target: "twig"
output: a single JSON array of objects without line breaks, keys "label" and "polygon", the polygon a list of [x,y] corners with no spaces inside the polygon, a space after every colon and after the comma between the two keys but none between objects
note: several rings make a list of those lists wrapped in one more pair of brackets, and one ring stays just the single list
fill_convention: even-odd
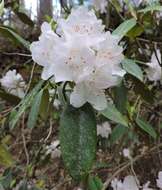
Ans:
[{"label": "twig", "polygon": [[30,78],[29,81],[25,94],[27,94],[30,88],[30,87],[34,73],[34,68],[35,70],[36,63],[34,62],[31,72]]},{"label": "twig", "polygon": [[119,174],[130,166],[131,166],[132,163],[136,162],[140,159],[144,157],[145,155],[149,154],[155,150],[161,147],[162,147],[162,143],[161,143],[157,145],[152,148],[151,148],[149,152],[146,152],[140,155],[139,155],[133,159],[131,160],[133,161],[131,161],[123,166],[124,167],[119,168],[114,174],[113,173],[111,177],[107,179],[103,186],[102,190],[106,190],[109,185],[114,178]]},{"label": "twig", "polygon": [[47,141],[51,135],[52,133],[52,120],[50,118],[50,127],[49,132],[47,136],[44,141],[44,142],[48,142]]},{"label": "twig", "polygon": [[2,52],[1,51],[2,54],[7,55],[15,55],[27,57],[31,57],[31,55],[30,54],[16,53]]},{"label": "twig", "polygon": [[25,153],[26,157],[26,165],[30,164],[29,163],[29,156],[27,148],[26,141],[24,133],[25,123],[25,114],[24,112],[22,119],[22,128],[21,132],[23,143]]}]

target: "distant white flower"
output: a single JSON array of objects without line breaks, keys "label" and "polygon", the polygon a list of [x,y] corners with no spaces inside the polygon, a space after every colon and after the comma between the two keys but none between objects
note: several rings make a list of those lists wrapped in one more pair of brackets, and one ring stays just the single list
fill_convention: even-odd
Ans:
[{"label": "distant white flower", "polygon": [[134,190],[139,190],[138,186],[139,184],[139,183],[135,178],[134,176],[127,176],[124,178],[123,185],[123,189],[126,190],[131,190],[129,189]]},{"label": "distant white flower", "polygon": [[[160,50],[157,49],[156,52],[157,56],[156,58],[156,56],[155,53],[152,54],[151,61],[150,63],[147,63],[148,68],[146,70],[147,76],[150,81],[155,81],[155,82],[159,80],[161,80],[162,73],[161,68],[161,66],[159,64],[158,60],[160,61],[161,64],[161,55]],[[157,57],[158,57],[158,59],[157,61]]]},{"label": "distant white flower", "polygon": [[46,155],[51,154],[52,159],[53,158],[57,158],[61,156],[61,152],[59,148],[58,147],[60,143],[59,140],[57,140],[53,142],[52,141],[51,145],[46,146],[46,151],[47,149],[46,154],[48,154]]},{"label": "distant white flower", "polygon": [[97,127],[97,133],[98,137],[99,135],[104,138],[108,138],[111,133],[111,128],[109,122],[105,122],[101,124],[98,124]]},{"label": "distant white flower", "polygon": [[25,82],[22,77],[19,73],[16,73],[16,70],[9,70],[1,80],[0,78],[0,82],[2,86],[8,93],[12,94],[21,98],[23,98],[25,94],[25,89],[26,85]]},{"label": "distant white flower", "polygon": [[127,176],[125,177],[123,182],[119,181],[116,179],[114,179],[111,183],[111,187],[112,185],[113,190],[139,190],[138,186],[139,184],[138,180],[137,182],[134,176]]},{"label": "distant white flower", "polygon": [[129,149],[125,148],[124,147],[123,152],[124,157],[131,159],[131,157]]},{"label": "distant white flower", "polygon": [[111,186],[113,189],[114,190],[125,190],[123,188],[123,184],[121,180],[118,180],[116,177],[113,181],[112,179]]},{"label": "distant white flower", "polygon": [[151,188],[149,188],[150,182],[149,180],[147,183],[143,185],[143,189],[141,190],[154,190]]},{"label": "distant white flower", "polygon": [[92,0],[92,4],[96,10],[96,11],[100,11],[102,13],[106,13],[107,12],[106,8],[108,4],[108,0]]},{"label": "distant white flower", "polygon": [[162,172],[161,170],[158,174],[158,179],[156,180],[157,184],[157,187],[161,189],[162,189]]}]

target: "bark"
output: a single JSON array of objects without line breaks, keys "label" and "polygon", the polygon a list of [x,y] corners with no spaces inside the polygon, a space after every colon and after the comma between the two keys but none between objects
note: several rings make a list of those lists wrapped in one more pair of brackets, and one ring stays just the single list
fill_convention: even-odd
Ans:
[{"label": "bark", "polygon": [[38,20],[39,24],[43,24],[41,23],[45,20],[45,16],[49,16],[52,17],[53,15],[53,11],[52,0],[39,0],[38,6],[39,4],[38,9]]}]

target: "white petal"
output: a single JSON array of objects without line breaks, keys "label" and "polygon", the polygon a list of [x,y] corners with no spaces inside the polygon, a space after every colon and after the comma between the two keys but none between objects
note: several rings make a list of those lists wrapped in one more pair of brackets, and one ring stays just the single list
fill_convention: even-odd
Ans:
[{"label": "white petal", "polygon": [[103,92],[99,90],[97,92],[97,90],[95,91],[91,91],[91,92],[87,98],[88,102],[92,104],[93,107],[97,110],[104,110],[107,106],[107,102],[106,97],[104,93],[105,92]]},{"label": "white petal", "polygon": [[72,91],[70,98],[70,103],[75,107],[80,107],[86,103],[87,102],[85,94],[86,93],[85,89],[86,91],[84,84],[82,83],[77,85],[74,87],[73,93]]}]

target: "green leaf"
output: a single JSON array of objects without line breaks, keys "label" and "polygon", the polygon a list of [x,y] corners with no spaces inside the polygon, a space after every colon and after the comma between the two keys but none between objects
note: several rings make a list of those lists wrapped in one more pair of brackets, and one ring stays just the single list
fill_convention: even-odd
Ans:
[{"label": "green leaf", "polygon": [[[15,107],[11,113],[12,116],[10,120],[10,128],[13,129],[18,121],[22,115],[26,110],[26,109],[30,107],[31,103],[33,102],[33,100],[38,92],[41,88],[44,82],[45,81],[40,81],[30,93],[20,102],[18,111],[16,111]],[[13,113],[15,114],[12,114]]]},{"label": "green leaf", "polygon": [[12,156],[9,152],[4,144],[0,143],[0,165],[3,165],[7,167],[13,166],[14,162]]},{"label": "green leaf", "polygon": [[0,98],[1,98],[9,103],[14,104],[12,105],[16,105],[22,100],[20,98],[14,95],[8,93],[1,89],[0,90]]},{"label": "green leaf", "polygon": [[138,118],[136,120],[137,125],[143,130],[147,133],[152,137],[153,137],[155,140],[157,136],[156,132],[152,126],[148,123],[142,119]]},{"label": "green leaf", "polygon": [[36,124],[37,119],[39,114],[40,107],[43,93],[43,90],[41,90],[35,97],[32,102],[32,105],[28,119],[27,126],[27,127],[33,129]]},{"label": "green leaf", "polygon": [[111,2],[119,14],[122,10],[121,6],[118,0],[111,0]]},{"label": "green leaf", "polygon": [[4,9],[4,0],[1,0],[0,5],[0,17],[3,13]]},{"label": "green leaf", "polygon": [[96,176],[89,176],[88,181],[88,190],[101,190],[103,186],[103,184],[101,180],[101,179]]},{"label": "green leaf", "polygon": [[53,108],[53,104],[51,105],[50,102],[49,101],[50,97],[48,89],[45,89],[43,92],[41,103],[40,108],[40,113],[41,117],[45,120],[48,116],[49,114],[50,109],[51,111],[51,107],[52,105]]},{"label": "green leaf", "polygon": [[14,11],[15,13],[19,18],[22,22],[32,27],[34,26],[34,22],[24,13],[20,11]]},{"label": "green leaf", "polygon": [[75,108],[69,105],[66,106],[61,116],[60,123],[60,142],[62,154],[63,159],[66,167],[70,174],[76,181],[80,181],[83,178],[87,176],[92,167],[94,159],[95,159],[96,151],[97,136],[96,127],[96,123],[95,116],[94,112],[92,108],[89,104],[87,104],[82,107],[78,109]]},{"label": "green leaf", "polygon": [[140,36],[144,31],[144,27],[140,25],[139,26],[138,24],[134,26],[127,34],[127,36],[134,39],[135,38],[138,36]]},{"label": "green leaf", "polygon": [[153,5],[147,6],[147,7],[138,11],[140,13],[144,13],[144,14],[150,11],[153,11],[151,12],[156,11],[162,11],[162,6],[160,5],[155,4]]},{"label": "green leaf", "polygon": [[134,60],[128,59],[124,59],[122,63],[122,66],[125,71],[130,74],[134,76],[140,80],[141,81],[143,81],[143,73],[140,67],[136,64]]},{"label": "green leaf", "polygon": [[123,135],[127,133],[128,132],[128,128],[124,126],[120,125],[117,125],[112,131],[110,138],[111,145],[112,144],[114,144],[123,137]]},{"label": "green leaf", "polygon": [[123,81],[121,84],[113,88],[114,98],[114,103],[117,109],[123,114],[127,112],[127,107],[126,109],[127,105],[127,90],[123,83]]},{"label": "green leaf", "polygon": [[10,39],[15,41],[15,40],[20,43],[25,47],[26,47],[28,50],[30,46],[30,42],[29,42],[24,39],[12,29],[10,27],[4,26],[0,26],[0,33],[4,35],[5,36],[9,37]]},{"label": "green leaf", "polygon": [[116,108],[113,104],[109,103],[108,104],[108,105],[106,109],[100,112],[105,116],[105,117],[115,122],[128,127],[128,123],[124,117]]},{"label": "green leaf", "polygon": [[133,18],[125,21],[121,24],[114,30],[112,34],[115,35],[119,36],[119,39],[121,39],[133,28],[136,24],[136,19]]}]

